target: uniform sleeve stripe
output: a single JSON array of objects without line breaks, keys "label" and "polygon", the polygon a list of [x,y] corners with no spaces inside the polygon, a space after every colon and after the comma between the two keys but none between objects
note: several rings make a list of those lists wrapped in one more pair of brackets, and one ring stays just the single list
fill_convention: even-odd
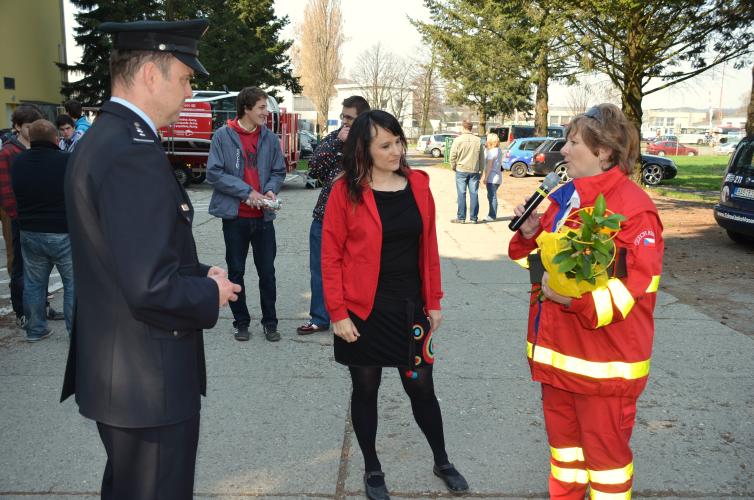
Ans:
[{"label": "uniform sleeve stripe", "polygon": [[612,322],[613,318],[613,310],[610,292],[607,288],[601,287],[591,292],[594,301],[597,318],[596,328],[604,326]]},{"label": "uniform sleeve stripe", "polygon": [[652,293],[657,292],[659,285],[660,279],[660,275],[657,275],[653,276],[649,285],[645,291],[647,293]]},{"label": "uniform sleeve stripe", "polygon": [[613,301],[621,313],[624,319],[625,319],[633,307],[635,302],[631,294],[619,278],[610,278],[608,281],[607,286],[612,296]]}]

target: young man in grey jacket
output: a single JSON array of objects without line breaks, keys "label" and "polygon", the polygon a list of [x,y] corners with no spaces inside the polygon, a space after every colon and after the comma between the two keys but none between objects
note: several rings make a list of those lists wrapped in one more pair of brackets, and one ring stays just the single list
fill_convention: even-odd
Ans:
[{"label": "young man in grey jacket", "polygon": [[250,316],[246,301],[244,275],[249,247],[251,247],[255,266],[258,275],[263,329],[266,339],[273,342],[280,340],[276,310],[276,283],[274,263],[276,252],[276,241],[273,221],[276,213],[268,205],[274,203],[285,179],[285,163],[277,135],[266,128],[268,95],[258,87],[246,87],[237,95],[237,118],[230,120],[213,135],[207,167],[207,180],[214,188],[209,207],[209,213],[221,219],[225,244],[229,281],[242,286],[237,301],[231,303],[235,339],[241,341],[250,340]]}]

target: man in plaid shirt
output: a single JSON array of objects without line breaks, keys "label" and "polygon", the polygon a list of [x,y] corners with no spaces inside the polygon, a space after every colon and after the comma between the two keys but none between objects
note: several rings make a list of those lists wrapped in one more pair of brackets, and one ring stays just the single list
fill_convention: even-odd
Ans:
[{"label": "man in plaid shirt", "polygon": [[12,308],[16,315],[18,326],[25,327],[25,320],[23,310],[23,262],[21,254],[20,237],[20,231],[17,221],[17,210],[15,196],[11,185],[10,168],[15,157],[30,146],[28,131],[31,123],[44,117],[36,106],[28,104],[22,104],[15,109],[12,115],[12,126],[16,135],[3,145],[0,151],[0,216],[2,223],[7,256],[7,269],[11,278],[10,285]]},{"label": "man in plaid shirt", "polygon": [[330,325],[330,319],[325,307],[322,285],[321,258],[322,230],[325,208],[332,186],[333,181],[342,170],[342,149],[352,123],[359,114],[371,110],[368,103],[362,96],[352,96],[345,99],[342,103],[343,108],[340,116],[343,125],[339,128],[325,137],[315,151],[312,158],[309,162],[309,176],[320,181],[323,186],[313,213],[313,220],[311,225],[309,238],[310,252],[311,293],[310,312],[310,320],[296,329],[299,335],[305,335],[328,330]]}]

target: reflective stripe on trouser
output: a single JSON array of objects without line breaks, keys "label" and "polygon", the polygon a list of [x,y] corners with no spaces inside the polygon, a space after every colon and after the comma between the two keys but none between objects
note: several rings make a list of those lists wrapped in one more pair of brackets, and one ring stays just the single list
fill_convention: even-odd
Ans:
[{"label": "reflective stripe on trouser", "polygon": [[545,421],[551,453],[551,466],[549,482],[550,497],[554,499],[583,500],[588,487],[593,498],[630,498],[633,473],[632,455],[629,443],[635,416],[636,399],[630,398],[591,396],[573,393],[542,384],[542,397]]}]

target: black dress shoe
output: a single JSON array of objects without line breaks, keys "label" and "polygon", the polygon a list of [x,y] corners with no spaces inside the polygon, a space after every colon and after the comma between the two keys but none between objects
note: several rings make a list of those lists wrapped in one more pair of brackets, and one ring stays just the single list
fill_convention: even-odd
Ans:
[{"label": "black dress shoe", "polygon": [[434,474],[444,481],[449,491],[454,494],[463,494],[469,490],[468,484],[464,477],[456,470],[453,464],[450,463],[445,465],[439,466],[435,465],[433,469]]},{"label": "black dress shoe", "polygon": [[[364,480],[365,492],[368,499],[373,500],[390,500],[390,496],[384,481],[385,474],[381,471],[364,472]],[[383,478],[382,484],[379,486],[370,486],[368,480],[373,477],[378,477]]]}]

